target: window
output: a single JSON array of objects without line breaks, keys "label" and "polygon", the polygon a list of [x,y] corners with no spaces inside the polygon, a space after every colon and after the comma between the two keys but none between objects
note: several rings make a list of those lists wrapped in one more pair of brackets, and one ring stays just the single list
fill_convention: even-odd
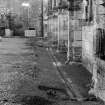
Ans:
[{"label": "window", "polygon": [[52,9],[52,0],[49,0],[48,3],[48,10],[51,11]]},{"label": "window", "polygon": [[54,0],[54,7],[56,7],[56,0]]},{"label": "window", "polygon": [[93,1],[91,0],[83,0],[84,9],[84,13],[86,21],[89,22],[93,21]]},{"label": "window", "polygon": [[99,59],[105,60],[105,29],[98,28],[96,32],[97,32],[96,37],[96,53],[97,57],[101,58]]},{"label": "window", "polygon": [[89,21],[93,21],[93,1],[91,0],[89,0]]}]

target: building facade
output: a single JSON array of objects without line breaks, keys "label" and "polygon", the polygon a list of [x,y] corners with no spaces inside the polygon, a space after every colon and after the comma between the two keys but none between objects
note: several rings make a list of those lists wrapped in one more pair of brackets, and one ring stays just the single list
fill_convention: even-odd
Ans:
[{"label": "building facade", "polygon": [[91,93],[92,91],[96,96],[101,98],[101,99],[105,100],[105,30],[104,32],[105,28],[105,21],[104,17],[105,11],[104,13],[105,7],[104,9],[105,4],[104,1],[100,0],[93,0],[92,2],[91,0],[92,6],[93,10],[92,8],[93,15],[93,20],[89,22],[88,21],[88,25],[82,27],[82,58],[84,66],[92,73],[93,77],[92,79],[93,79],[94,83],[94,87],[95,88],[91,89]]},{"label": "building facade", "polygon": [[[82,1],[80,0],[79,1],[75,3],[76,2],[70,2],[72,8],[69,8],[69,1],[65,0],[49,0],[48,3],[48,23],[49,31],[48,29],[49,36],[50,34],[55,41],[56,39],[58,43],[59,44],[57,45],[62,47],[62,45],[66,47],[71,51],[68,51],[67,49],[67,53],[72,53],[72,58],[73,61],[81,61],[82,49],[81,51],[82,46],[81,44],[82,38],[81,40],[82,36],[82,30],[81,32],[82,28],[80,22],[81,18],[82,20],[82,16],[81,13],[82,15],[81,9],[82,9],[81,7]],[[71,55],[71,54],[70,54],[69,54],[66,56]],[[69,47],[71,48],[68,48]]]},{"label": "building facade", "polygon": [[[49,34],[47,35],[51,35],[54,39],[58,41],[59,45],[61,40],[62,43],[62,41],[65,42],[66,47],[68,47],[68,39],[70,43],[70,45],[69,46],[72,52],[71,56],[73,61],[82,61],[82,63],[93,76],[92,78],[93,84],[92,89],[88,92],[92,94],[93,94],[98,97],[99,97],[104,100],[105,100],[105,15],[105,2],[102,0],[78,0],[74,1],[70,0],[64,1],[66,0],[49,0],[48,5],[48,30]],[[70,3],[68,7],[68,2]]]}]

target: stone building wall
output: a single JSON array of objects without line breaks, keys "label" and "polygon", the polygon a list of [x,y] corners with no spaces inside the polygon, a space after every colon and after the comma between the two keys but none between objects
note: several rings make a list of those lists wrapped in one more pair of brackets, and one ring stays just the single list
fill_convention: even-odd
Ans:
[{"label": "stone building wall", "polygon": [[82,61],[85,67],[92,73],[93,73],[93,69],[94,57],[94,50],[93,41],[95,33],[95,31],[96,27],[92,25],[93,26],[86,26],[82,27]]},{"label": "stone building wall", "polygon": [[[99,2],[99,0],[97,0],[96,0],[94,6],[95,7],[97,8],[95,9],[94,10],[94,20],[93,24],[84,26],[82,28],[82,58],[83,64],[87,69],[88,70],[92,73],[94,80],[97,80],[95,81],[96,87],[94,89],[94,94],[99,97],[105,101],[105,60],[101,59],[99,55],[97,55],[97,45],[99,49],[100,44],[99,46],[98,43],[99,45],[99,39],[101,43],[101,40],[98,38],[100,37],[100,33],[96,30],[99,30],[97,29],[102,30],[100,29],[105,30],[105,23],[104,19],[105,20],[103,15],[102,14],[104,13],[102,5],[101,6],[100,7],[100,3],[101,3],[102,4],[102,0],[101,2]],[[105,34],[102,34],[104,35],[100,38],[105,37]]]},{"label": "stone building wall", "polygon": [[67,41],[68,39],[68,14],[66,13],[62,14],[64,13],[60,13],[58,17],[58,15],[56,16],[51,16],[48,20],[48,24],[49,30],[48,28],[49,34],[50,35],[55,39],[57,40],[58,36],[59,33],[59,40],[61,41],[65,40],[63,41]]},{"label": "stone building wall", "polygon": [[57,33],[58,27],[58,18],[56,16],[55,18],[51,17],[49,18],[47,24],[48,22],[48,36],[55,40],[57,40],[57,35],[58,31]]},{"label": "stone building wall", "polygon": [[[96,43],[97,45],[96,38],[96,31],[97,27],[93,26],[86,26],[82,28],[82,60],[83,64],[87,69],[87,71],[88,69],[91,74],[92,72],[93,78],[94,76],[97,81],[97,86],[95,90],[95,93],[94,94],[99,97],[103,99],[104,101],[105,99],[105,61],[97,57],[96,54],[95,49],[96,51]],[[96,69],[94,69],[94,65],[96,65]],[[95,71],[96,73],[96,74],[94,73]]]}]

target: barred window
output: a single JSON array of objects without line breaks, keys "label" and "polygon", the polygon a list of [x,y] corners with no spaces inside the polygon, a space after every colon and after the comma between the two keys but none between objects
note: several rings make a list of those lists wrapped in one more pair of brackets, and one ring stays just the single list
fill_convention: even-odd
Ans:
[{"label": "barred window", "polygon": [[56,0],[54,0],[54,7],[56,7]]},{"label": "barred window", "polygon": [[97,57],[101,58],[99,59],[105,60],[105,29],[98,28],[96,32],[97,32],[96,37],[96,53]]},{"label": "barred window", "polygon": [[84,16],[87,22],[89,22],[93,21],[93,1],[91,0],[85,0],[83,1],[84,9],[84,15],[86,16]]}]

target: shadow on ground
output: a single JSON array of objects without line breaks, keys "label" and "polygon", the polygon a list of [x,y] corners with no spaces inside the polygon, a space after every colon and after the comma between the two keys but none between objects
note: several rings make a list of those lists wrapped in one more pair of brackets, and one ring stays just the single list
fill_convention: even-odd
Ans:
[{"label": "shadow on ground", "polygon": [[23,97],[24,98],[20,101],[25,105],[52,105],[53,103],[53,102],[46,99],[42,97],[38,96],[27,96]]},{"label": "shadow on ground", "polygon": [[55,100],[53,99],[58,100],[69,100],[69,97],[65,89],[54,87],[49,86],[39,85],[38,88],[39,90],[44,91],[45,91],[47,96],[49,99],[52,99]]}]

